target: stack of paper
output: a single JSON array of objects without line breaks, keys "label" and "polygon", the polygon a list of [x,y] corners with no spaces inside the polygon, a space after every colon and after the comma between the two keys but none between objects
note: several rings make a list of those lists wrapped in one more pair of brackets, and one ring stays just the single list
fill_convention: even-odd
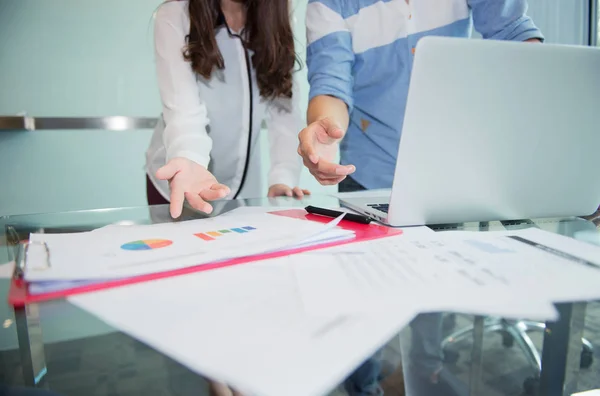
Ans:
[{"label": "stack of paper", "polygon": [[455,232],[449,233],[432,233],[425,228],[406,229],[402,235],[363,243],[357,243],[259,262],[251,266],[240,266],[72,297],[70,301],[202,375],[228,383],[248,394],[267,396],[323,396],[410,321],[416,313],[445,311],[542,320],[557,319],[552,302],[600,299],[600,247],[534,229],[503,233]]},{"label": "stack of paper", "polygon": [[99,292],[70,297],[69,301],[99,317],[104,321],[177,361],[199,374],[230,384],[247,395],[274,396],[322,396],[331,390],[368,356],[394,336],[398,330],[411,320],[415,313],[410,306],[387,315],[332,315],[328,317],[315,317],[304,312],[288,256],[256,263],[250,266],[239,266],[150,282]]},{"label": "stack of paper", "polygon": [[409,294],[420,312],[433,311],[449,311],[516,318],[551,320],[558,318],[552,303],[593,300],[600,299],[600,247],[532,228],[525,230],[504,233],[462,232],[435,233],[417,238],[395,237],[364,243],[357,243],[291,257],[305,309],[314,315],[325,315],[337,312],[353,313],[377,310],[389,311]]},{"label": "stack of paper", "polygon": [[30,284],[29,291],[33,294],[63,289],[101,281],[118,279],[166,271],[295,248],[315,245],[353,238],[354,232],[335,227],[342,218],[323,224],[262,213],[227,217],[222,217],[174,223],[134,226],[109,226],[89,232],[66,234],[31,234],[24,277]]}]

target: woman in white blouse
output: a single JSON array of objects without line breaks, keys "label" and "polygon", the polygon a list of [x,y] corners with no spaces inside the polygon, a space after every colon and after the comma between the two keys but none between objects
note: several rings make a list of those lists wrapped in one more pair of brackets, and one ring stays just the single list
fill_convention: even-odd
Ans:
[{"label": "woman in white blouse", "polygon": [[292,77],[296,61],[288,0],[189,0],[166,2],[160,6],[155,15],[155,54],[158,82],[162,104],[162,113],[146,154],[148,204],[163,204],[169,202],[171,215],[179,218],[185,199],[194,208],[208,213],[213,210],[208,201],[223,198],[261,197],[259,134],[264,121],[269,134],[271,167],[268,178],[269,184],[268,196],[302,196],[308,192],[297,187],[302,164],[297,152],[297,132],[303,127],[298,105],[299,95]]}]

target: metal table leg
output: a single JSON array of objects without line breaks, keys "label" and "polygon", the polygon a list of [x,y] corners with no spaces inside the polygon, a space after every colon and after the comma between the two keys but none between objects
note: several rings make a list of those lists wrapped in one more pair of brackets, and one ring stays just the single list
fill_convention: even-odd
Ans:
[{"label": "metal table leg", "polygon": [[38,305],[34,304],[21,308],[15,308],[14,313],[20,353],[24,384],[29,387],[39,387],[47,371],[45,359],[44,348]]},{"label": "metal table leg", "polygon": [[484,325],[485,317],[481,316],[474,316],[473,333],[473,345],[470,366],[469,395],[474,396],[481,395],[481,381],[483,357],[483,347]]},{"label": "metal table leg", "polygon": [[546,396],[566,396],[576,392],[579,373],[583,331],[585,320],[586,303],[577,303],[575,304],[557,304],[557,309],[560,315],[559,321],[547,324],[544,339],[542,354],[542,370],[540,374],[540,385],[539,394]]},{"label": "metal table leg", "polygon": [[[476,396],[481,394],[483,354],[483,344],[485,321],[485,316],[475,316],[473,324],[473,341],[470,367],[469,390],[469,396]],[[489,231],[489,222],[479,222],[479,231]]]},{"label": "metal table leg", "polygon": [[[21,361],[21,365],[24,384],[29,387],[43,387],[42,381],[47,371],[44,352],[44,345],[39,313],[39,306],[35,303],[18,308],[14,308],[15,322]],[[25,244],[21,243],[21,237],[14,227],[10,226],[5,227],[7,232],[6,238],[9,257],[15,261],[16,268],[14,276],[18,276],[25,266]]]}]

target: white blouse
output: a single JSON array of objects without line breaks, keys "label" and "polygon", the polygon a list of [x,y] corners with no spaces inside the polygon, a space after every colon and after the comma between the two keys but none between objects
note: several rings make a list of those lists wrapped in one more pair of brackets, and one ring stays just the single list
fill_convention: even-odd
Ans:
[{"label": "white blouse", "polygon": [[170,195],[168,182],[156,179],[155,172],[174,157],[185,157],[209,169],[220,182],[231,188],[230,199],[239,191],[246,163],[249,139],[251,134],[248,173],[239,198],[261,197],[266,195],[266,189],[261,185],[259,136],[262,123],[266,121],[269,137],[271,166],[268,179],[269,185],[281,183],[294,187],[298,184],[302,165],[301,160],[296,151],[298,143],[297,134],[305,125],[300,114],[298,85],[295,80],[293,98],[278,98],[274,100],[266,100],[260,96],[254,68],[248,76],[244,46],[239,39],[230,35],[225,26],[215,29],[216,40],[225,63],[225,70],[215,70],[208,80],[194,73],[189,62],[185,61],[182,55],[190,25],[187,1],[170,1],[162,5],[155,14],[154,32],[156,69],[162,106],[162,113],[146,153],[146,171],[158,191],[168,200]]}]

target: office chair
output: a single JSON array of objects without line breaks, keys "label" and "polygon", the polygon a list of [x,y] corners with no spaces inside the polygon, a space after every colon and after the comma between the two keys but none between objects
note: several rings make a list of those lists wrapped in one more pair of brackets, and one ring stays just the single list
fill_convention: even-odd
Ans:
[{"label": "office chair", "polygon": [[[529,336],[528,332],[538,331],[545,332],[545,323],[523,320],[508,320],[500,318],[490,317],[486,317],[484,324],[484,334],[489,333],[499,333],[502,337],[502,344],[506,347],[512,347],[516,342],[526,356],[531,366],[535,368],[538,375],[541,370],[541,358],[540,353]],[[470,325],[448,335],[442,342],[442,347],[444,355],[444,362],[449,363],[456,363],[459,358],[459,353],[454,346],[463,341],[465,341],[472,337],[473,329],[473,325]],[[594,359],[593,354],[593,345],[586,339],[582,337],[582,346],[580,362],[580,368],[589,368],[592,364]],[[456,316],[453,313],[445,318],[444,323],[444,329],[454,328],[456,323]],[[534,388],[535,377],[530,377],[524,381],[524,387],[527,394],[531,394]]]}]

